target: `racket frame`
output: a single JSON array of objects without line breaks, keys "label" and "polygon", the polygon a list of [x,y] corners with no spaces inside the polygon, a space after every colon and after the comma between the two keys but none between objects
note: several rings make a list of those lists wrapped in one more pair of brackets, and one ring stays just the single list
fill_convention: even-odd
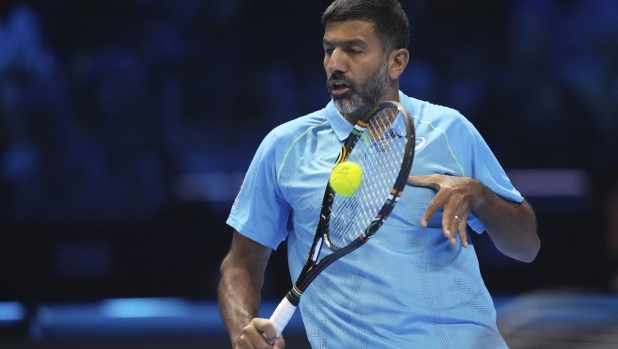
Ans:
[{"label": "racket frame", "polygon": [[286,295],[273,314],[270,319],[275,325],[278,337],[298,306],[301,296],[312,281],[328,266],[340,258],[352,252],[369,240],[378,230],[394,208],[405,187],[411,168],[414,156],[415,130],[410,114],[399,102],[391,101],[385,101],[376,105],[362,118],[358,120],[349,136],[343,145],[335,165],[346,161],[357,143],[361,140],[366,129],[372,118],[385,108],[395,107],[405,120],[407,142],[401,167],[392,190],[389,196],[371,224],[355,239],[346,246],[339,249],[333,249],[332,253],[318,260],[320,252],[324,244],[330,245],[328,241],[328,230],[331,208],[336,194],[330,186],[326,186],[317,228],[309,255],[293,287]]}]

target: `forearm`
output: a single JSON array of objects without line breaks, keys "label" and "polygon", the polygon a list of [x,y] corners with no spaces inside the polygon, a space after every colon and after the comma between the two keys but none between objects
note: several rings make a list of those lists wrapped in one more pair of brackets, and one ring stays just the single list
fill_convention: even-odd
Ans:
[{"label": "forearm", "polygon": [[263,284],[265,268],[272,250],[247,238],[235,231],[233,237],[231,250],[224,259],[220,267],[221,275],[218,292],[218,300],[221,315],[228,332],[234,348],[245,327],[257,316],[261,299],[261,289]]},{"label": "forearm", "polygon": [[218,301],[221,315],[233,345],[234,346],[241,333],[243,328],[249,324],[253,318],[257,317],[261,298],[261,294],[262,278],[257,278],[246,269],[240,266],[223,266],[222,267],[222,276],[219,284],[218,295]]},{"label": "forearm", "polygon": [[506,200],[498,196],[482,184],[481,198],[478,202],[478,206],[473,209],[473,213],[480,219],[498,250],[509,257],[526,262],[531,262],[536,256],[540,247],[540,242],[537,232],[536,220],[534,212],[529,204],[525,201],[518,203]]}]

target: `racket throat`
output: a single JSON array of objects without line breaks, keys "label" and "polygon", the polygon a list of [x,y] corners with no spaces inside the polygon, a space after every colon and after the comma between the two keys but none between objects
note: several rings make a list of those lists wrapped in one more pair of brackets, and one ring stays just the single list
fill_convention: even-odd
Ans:
[{"label": "racket throat", "polygon": [[323,242],[323,240],[324,239],[320,238],[319,239],[315,245],[311,256],[311,260],[315,263],[320,253]]},{"label": "racket throat", "polygon": [[289,302],[296,307],[299,305],[300,297],[302,296],[302,292],[294,285],[293,289],[287,292],[285,297],[286,297]]}]

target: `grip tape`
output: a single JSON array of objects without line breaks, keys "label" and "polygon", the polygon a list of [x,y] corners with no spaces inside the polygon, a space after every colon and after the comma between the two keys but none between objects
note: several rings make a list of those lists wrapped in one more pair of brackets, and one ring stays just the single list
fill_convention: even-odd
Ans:
[{"label": "grip tape", "polygon": [[273,323],[277,334],[278,338],[286,326],[293,315],[297,307],[292,304],[285,296],[273,313],[270,319]]}]

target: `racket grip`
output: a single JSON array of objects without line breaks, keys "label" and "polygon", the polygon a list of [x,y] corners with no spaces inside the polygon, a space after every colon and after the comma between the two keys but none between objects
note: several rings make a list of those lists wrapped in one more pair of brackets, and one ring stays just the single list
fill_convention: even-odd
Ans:
[{"label": "racket grip", "polygon": [[290,302],[285,296],[273,313],[270,319],[274,324],[276,331],[278,338],[286,326],[293,315],[297,307]]}]

